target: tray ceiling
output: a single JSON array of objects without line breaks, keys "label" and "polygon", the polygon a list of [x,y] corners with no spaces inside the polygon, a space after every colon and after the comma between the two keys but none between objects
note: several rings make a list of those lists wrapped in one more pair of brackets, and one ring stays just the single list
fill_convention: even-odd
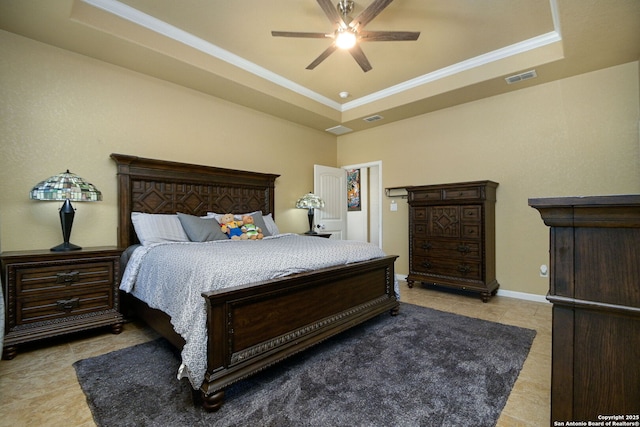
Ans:
[{"label": "tray ceiling", "polygon": [[[610,66],[638,60],[640,56],[640,2],[636,0],[429,0],[395,0],[367,25],[367,30],[420,31],[418,41],[366,42],[360,45],[374,68],[365,74],[347,51],[336,51],[312,71],[304,68],[331,44],[331,40],[272,37],[271,30],[331,32],[333,27],[315,0],[251,0],[222,2],[205,0],[4,0],[0,4],[0,28],[12,32],[169,81],[321,130],[340,125],[357,131],[458,104]],[[536,78],[507,85],[505,77],[536,69]],[[353,17],[368,6],[371,0],[356,0]],[[383,119],[374,121],[362,120],[377,114]]]}]

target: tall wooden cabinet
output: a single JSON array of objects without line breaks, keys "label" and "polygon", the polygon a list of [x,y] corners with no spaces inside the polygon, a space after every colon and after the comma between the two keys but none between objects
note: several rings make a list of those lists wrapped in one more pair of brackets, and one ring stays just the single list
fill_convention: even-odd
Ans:
[{"label": "tall wooden cabinet", "polygon": [[460,289],[479,293],[484,303],[497,292],[499,285],[496,279],[495,262],[495,208],[497,183],[490,181],[474,181],[461,183],[406,187],[409,206],[409,273],[407,281],[410,288],[417,282]]},{"label": "tall wooden cabinet", "polygon": [[553,304],[552,349],[551,423],[571,421],[594,422],[603,421],[599,416],[619,415],[618,421],[639,422],[640,410],[640,195],[614,196],[530,199],[528,204],[540,212],[545,224],[550,226],[550,287],[547,299]]}]

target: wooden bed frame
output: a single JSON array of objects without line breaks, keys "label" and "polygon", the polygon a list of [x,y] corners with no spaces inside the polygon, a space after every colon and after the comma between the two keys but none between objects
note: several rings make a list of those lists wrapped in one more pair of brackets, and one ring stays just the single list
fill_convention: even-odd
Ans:
[{"label": "wooden bed frame", "polygon": [[[394,292],[394,262],[398,256],[387,256],[382,258],[298,274],[270,281],[205,293],[208,331],[207,372],[200,388],[204,410],[217,411],[223,403],[225,387],[351,327],[387,311],[397,315],[399,305]],[[158,214],[173,214],[177,212],[202,216],[207,212],[240,213],[261,210],[263,214],[274,213],[274,194],[275,180],[279,175],[249,172],[112,154],[111,158],[117,163],[119,212],[118,244],[122,250],[138,242],[129,214],[134,211]],[[173,330],[166,313],[148,307],[145,303],[125,294],[123,304],[178,348],[184,346],[184,340]]]}]

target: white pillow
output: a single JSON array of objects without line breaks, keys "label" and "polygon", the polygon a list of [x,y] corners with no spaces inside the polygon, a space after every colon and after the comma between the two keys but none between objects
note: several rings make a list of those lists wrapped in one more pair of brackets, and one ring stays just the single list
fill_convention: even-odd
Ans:
[{"label": "white pillow", "polygon": [[171,242],[188,242],[190,241],[177,215],[173,214],[149,214],[138,212],[132,212],[131,217],[135,231],[142,245],[149,245],[154,243]]}]

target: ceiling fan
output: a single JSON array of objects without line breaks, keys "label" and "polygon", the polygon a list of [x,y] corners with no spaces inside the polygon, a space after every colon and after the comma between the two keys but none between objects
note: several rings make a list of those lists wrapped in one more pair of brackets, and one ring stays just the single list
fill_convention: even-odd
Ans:
[{"label": "ceiling fan", "polygon": [[316,0],[326,15],[336,28],[332,33],[272,31],[272,36],[279,37],[322,38],[330,38],[334,40],[332,44],[310,64],[305,69],[312,70],[338,48],[348,50],[365,73],[373,68],[358,43],[368,41],[413,41],[418,39],[420,32],[400,31],[365,31],[364,27],[394,0],[375,0],[357,16],[351,20],[348,15],[353,11],[354,0],[339,0],[335,8],[330,0]]}]

